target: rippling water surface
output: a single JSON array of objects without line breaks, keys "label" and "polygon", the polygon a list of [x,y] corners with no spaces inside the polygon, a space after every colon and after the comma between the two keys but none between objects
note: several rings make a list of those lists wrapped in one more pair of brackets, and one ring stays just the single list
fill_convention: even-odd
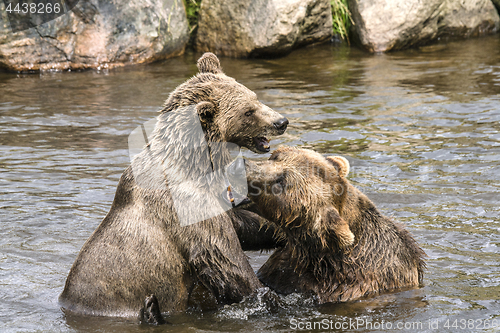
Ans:
[{"label": "rippling water surface", "polygon": [[[464,42],[454,42],[410,51],[371,56],[355,49],[326,45],[298,50],[284,58],[269,60],[220,60],[226,72],[256,92],[260,100],[289,118],[291,125],[285,135],[272,141],[273,147],[282,144],[312,148],[323,153],[343,154],[351,163],[350,181],[369,196],[384,213],[404,223],[428,254],[428,267],[423,288],[390,293],[356,302],[315,306],[294,295],[284,298],[285,308],[272,313],[256,298],[209,313],[190,312],[170,318],[172,326],[152,327],[118,319],[97,318],[93,319],[65,316],[57,304],[66,276],[82,245],[109,210],[120,175],[128,164],[127,137],[136,126],[152,118],[173,89],[196,72],[196,54],[189,54],[157,64],[104,72],[58,73],[31,75],[0,73],[0,331],[101,332],[161,331],[210,332],[289,331],[308,322],[323,322],[322,331],[356,322],[360,331],[388,331],[387,323],[407,325],[407,331],[448,332],[483,331],[483,327],[497,322],[497,327],[484,330],[497,333],[500,329],[500,37],[495,36]],[[250,251],[250,259],[255,270],[264,263],[268,254]],[[247,157],[263,158],[247,151]]]}]

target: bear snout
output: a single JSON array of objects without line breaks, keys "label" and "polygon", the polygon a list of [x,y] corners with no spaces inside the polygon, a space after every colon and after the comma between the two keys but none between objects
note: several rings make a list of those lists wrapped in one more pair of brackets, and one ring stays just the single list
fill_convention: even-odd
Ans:
[{"label": "bear snout", "polygon": [[276,130],[278,130],[279,135],[283,134],[286,130],[289,123],[288,119],[285,117],[282,118],[277,121],[272,125],[274,126]]},{"label": "bear snout", "polygon": [[245,170],[247,179],[248,191],[248,197],[252,198],[256,198],[260,196],[263,192],[263,171],[260,165],[256,163],[249,160],[245,160]]},{"label": "bear snout", "polygon": [[256,113],[257,117],[261,120],[261,128],[265,127],[265,131],[260,134],[264,135],[266,134],[271,135],[279,135],[283,134],[286,130],[289,123],[289,120],[280,113],[261,103],[260,102],[261,106]]},{"label": "bear snout", "polygon": [[259,174],[259,170],[257,165],[255,162],[245,159],[244,160],[244,166],[247,178],[247,181],[250,182],[253,180],[255,180],[257,174]]}]

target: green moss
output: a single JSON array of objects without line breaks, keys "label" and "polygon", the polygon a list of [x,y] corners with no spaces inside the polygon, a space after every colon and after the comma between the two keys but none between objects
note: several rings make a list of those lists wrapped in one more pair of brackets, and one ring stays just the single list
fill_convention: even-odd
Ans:
[{"label": "green moss", "polygon": [[198,16],[201,4],[201,0],[183,0],[185,6],[188,23],[190,31],[190,35],[191,34],[196,30],[198,22]]},{"label": "green moss", "polygon": [[338,36],[349,44],[348,32],[349,32],[350,25],[355,23],[352,21],[351,14],[348,8],[348,0],[331,0],[332,15],[333,21],[333,33]]}]

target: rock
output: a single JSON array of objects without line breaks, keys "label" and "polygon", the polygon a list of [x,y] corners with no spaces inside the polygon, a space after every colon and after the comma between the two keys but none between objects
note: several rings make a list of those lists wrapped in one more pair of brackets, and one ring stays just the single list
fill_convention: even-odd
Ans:
[{"label": "rock", "polygon": [[183,53],[189,37],[187,21],[182,0],[151,0],[109,1],[87,0],[78,2],[72,10],[56,19],[27,30],[13,32],[10,26],[4,4],[0,1],[0,66],[15,71],[84,69],[89,68],[110,68],[133,64],[149,62],[178,55]]},{"label": "rock", "polygon": [[332,37],[332,20],[331,9],[329,0],[259,0],[249,1],[231,0],[227,1],[209,0],[203,0],[201,5],[198,30],[195,44],[196,50],[202,52],[209,51],[222,55],[234,57],[248,57],[282,55],[300,46],[325,41]]},{"label": "rock", "polygon": [[496,8],[498,13],[499,11],[500,13],[500,0],[492,0],[492,2]]},{"label": "rock", "polygon": [[393,50],[403,49],[428,43],[441,37],[453,36],[454,37],[465,38],[497,32],[500,26],[500,18],[491,0],[359,0],[349,0],[349,5],[355,24],[353,28],[355,37],[369,52],[383,52]]}]

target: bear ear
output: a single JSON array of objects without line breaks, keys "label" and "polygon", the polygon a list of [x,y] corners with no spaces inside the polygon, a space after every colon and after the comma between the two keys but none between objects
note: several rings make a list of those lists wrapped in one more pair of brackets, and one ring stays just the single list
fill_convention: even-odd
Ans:
[{"label": "bear ear", "polygon": [[197,104],[196,107],[197,112],[200,118],[201,124],[205,125],[212,120],[215,113],[215,107],[213,103],[206,101],[202,101]]},{"label": "bear ear", "polygon": [[329,156],[325,158],[336,168],[338,172],[341,176],[346,177],[349,173],[350,169],[350,165],[347,159],[341,156]]},{"label": "bear ear", "polygon": [[202,57],[197,61],[197,66],[199,70],[200,73],[212,73],[214,74],[223,73],[221,68],[220,63],[216,55],[212,53],[208,52],[204,53]]},{"label": "bear ear", "polygon": [[314,229],[318,232],[318,237],[319,237],[324,248],[328,247],[328,241],[332,233],[334,234],[336,239],[337,239],[339,248],[343,250],[354,244],[355,237],[351,230],[349,224],[345,220],[341,218],[338,212],[335,208],[329,207],[322,211],[319,216],[315,223]]}]

